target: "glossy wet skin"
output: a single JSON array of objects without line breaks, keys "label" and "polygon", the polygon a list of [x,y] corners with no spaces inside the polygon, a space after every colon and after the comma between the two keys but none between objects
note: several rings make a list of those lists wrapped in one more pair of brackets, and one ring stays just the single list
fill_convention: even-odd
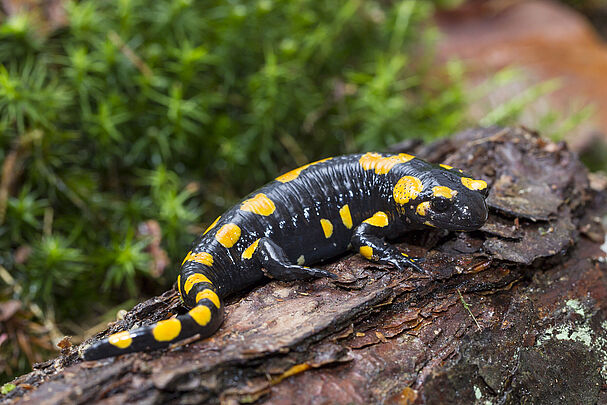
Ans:
[{"label": "glossy wet skin", "polygon": [[[488,211],[485,200],[488,194],[488,189],[485,183],[479,180],[473,180],[472,186],[481,188],[477,190],[471,189],[470,180],[462,182],[462,179],[473,179],[456,169],[446,169],[437,165],[433,165],[423,168],[417,167],[417,177],[422,179],[423,187],[416,199],[406,204],[396,204],[396,210],[411,222],[419,227],[432,227],[456,231],[470,231],[478,229],[487,221]],[[394,174],[397,177],[410,174],[410,170],[396,170]]]},{"label": "glossy wet skin", "polygon": [[431,227],[452,230],[474,230],[480,228],[487,218],[486,196],[487,184],[447,165],[435,165],[406,154],[391,155],[370,153],[323,159],[288,172],[250,194],[215,220],[197,239],[183,261],[177,283],[180,294],[190,311],[186,314],[134,330],[116,333],[92,346],[84,354],[85,359],[96,359],[131,352],[165,347],[196,335],[202,338],[212,335],[220,326],[224,315],[223,298],[235,292],[247,289],[269,277],[285,281],[308,279],[314,277],[338,277],[328,271],[308,266],[334,257],[350,249],[370,260],[391,265],[400,271],[408,268],[424,272],[417,262],[386,241],[410,230]]},{"label": "glossy wet skin", "polygon": [[[405,154],[395,155],[368,153],[330,158],[291,171],[246,196],[243,201],[220,216],[194,244],[192,254],[210,258],[213,265],[205,269],[205,274],[219,290],[220,295],[228,295],[264,279],[260,264],[242,257],[247,250],[253,254],[261,237],[266,237],[278,244],[290,263],[309,266],[346,252],[357,227],[378,212],[385,213],[386,222],[382,229],[384,238],[396,237],[410,230],[431,227],[452,230],[475,230],[482,226],[488,216],[485,203],[486,183],[472,178],[456,169],[439,166]],[[182,283],[193,273],[210,260],[185,261],[182,273]],[[482,189],[473,190],[461,180],[469,178],[473,185]],[[405,184],[399,195],[394,192]],[[346,208],[348,219],[344,218]]]}]

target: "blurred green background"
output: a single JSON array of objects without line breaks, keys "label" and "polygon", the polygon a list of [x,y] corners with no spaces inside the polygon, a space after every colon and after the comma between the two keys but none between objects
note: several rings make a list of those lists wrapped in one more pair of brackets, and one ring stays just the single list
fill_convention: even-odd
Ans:
[{"label": "blurred green background", "polygon": [[[470,96],[462,86],[462,67],[457,61],[435,67],[432,48],[438,33],[429,20],[435,8],[455,1],[360,1],[267,0],[249,1],[133,0],[58,1],[65,11],[53,20],[31,13],[7,13],[0,24],[0,300],[0,382],[29,369],[31,361],[40,361],[51,354],[53,341],[65,334],[83,337],[92,326],[115,318],[116,311],[169,288],[194,236],[231,204],[278,174],[318,158],[350,152],[385,149],[389,145],[409,138],[435,139],[473,124],[465,119]],[[528,96],[487,113],[484,125],[512,121],[527,102],[553,87],[530,88]]]}]

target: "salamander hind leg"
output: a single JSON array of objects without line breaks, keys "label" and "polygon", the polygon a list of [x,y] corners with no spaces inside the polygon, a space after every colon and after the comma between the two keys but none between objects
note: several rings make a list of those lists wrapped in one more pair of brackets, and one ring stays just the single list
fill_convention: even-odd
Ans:
[{"label": "salamander hind leg", "polygon": [[328,277],[334,279],[338,279],[337,275],[326,270],[297,265],[290,262],[282,248],[269,238],[263,237],[258,240],[256,248],[251,258],[258,260],[268,276],[283,281],[289,281],[321,277]]},{"label": "salamander hind leg", "polygon": [[207,277],[199,273],[191,273],[180,288],[186,304],[193,302],[193,307],[188,313],[147,326],[142,327],[129,331],[125,331],[114,334],[86,348],[81,356],[86,360],[95,360],[127,353],[165,348],[182,340],[193,337],[204,338],[213,334],[223,322],[224,312],[223,304]]},{"label": "salamander hind leg", "polygon": [[427,272],[418,265],[419,259],[414,259],[403,253],[393,246],[387,243],[384,239],[388,223],[381,220],[381,215],[376,214],[372,217],[365,221],[355,229],[354,233],[351,240],[352,248],[369,260],[385,264],[390,264],[401,270],[410,267],[421,273]]}]

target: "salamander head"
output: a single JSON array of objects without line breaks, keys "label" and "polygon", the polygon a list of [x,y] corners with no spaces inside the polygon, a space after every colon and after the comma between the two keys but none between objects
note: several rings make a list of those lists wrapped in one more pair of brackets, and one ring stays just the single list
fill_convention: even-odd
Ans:
[{"label": "salamander head", "polygon": [[487,221],[488,212],[485,200],[488,194],[487,182],[481,180],[477,180],[455,170],[432,165],[431,169],[425,171],[418,176],[403,176],[399,178],[393,190],[393,195],[398,211],[407,218],[408,222],[420,227],[426,226],[450,230],[469,231],[479,229]]}]

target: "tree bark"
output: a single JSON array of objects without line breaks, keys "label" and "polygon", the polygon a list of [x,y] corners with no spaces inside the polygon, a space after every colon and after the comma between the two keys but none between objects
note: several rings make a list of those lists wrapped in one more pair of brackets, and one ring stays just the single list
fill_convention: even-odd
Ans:
[{"label": "tree bark", "polygon": [[[419,157],[456,166],[491,184],[489,220],[479,232],[449,233],[439,230],[409,233],[396,244],[409,255],[426,257],[423,267],[430,271],[431,277],[411,271],[399,272],[387,266],[373,264],[354,254],[339,258],[326,266],[341,277],[335,281],[322,279],[306,282],[269,282],[230,300],[225,323],[213,337],[163,351],[132,354],[94,362],[79,361],[76,346],[56,359],[35,366],[34,371],[13,381],[17,388],[1,399],[5,402],[30,403],[174,403],[347,404],[440,404],[447,403],[476,404],[561,403],[590,404],[607,403],[607,283],[601,219],[605,213],[605,179],[589,174],[566,145],[552,143],[523,128],[472,129],[445,140],[415,148]],[[174,290],[140,304],[96,338],[141,324],[148,324],[185,311]]]}]

